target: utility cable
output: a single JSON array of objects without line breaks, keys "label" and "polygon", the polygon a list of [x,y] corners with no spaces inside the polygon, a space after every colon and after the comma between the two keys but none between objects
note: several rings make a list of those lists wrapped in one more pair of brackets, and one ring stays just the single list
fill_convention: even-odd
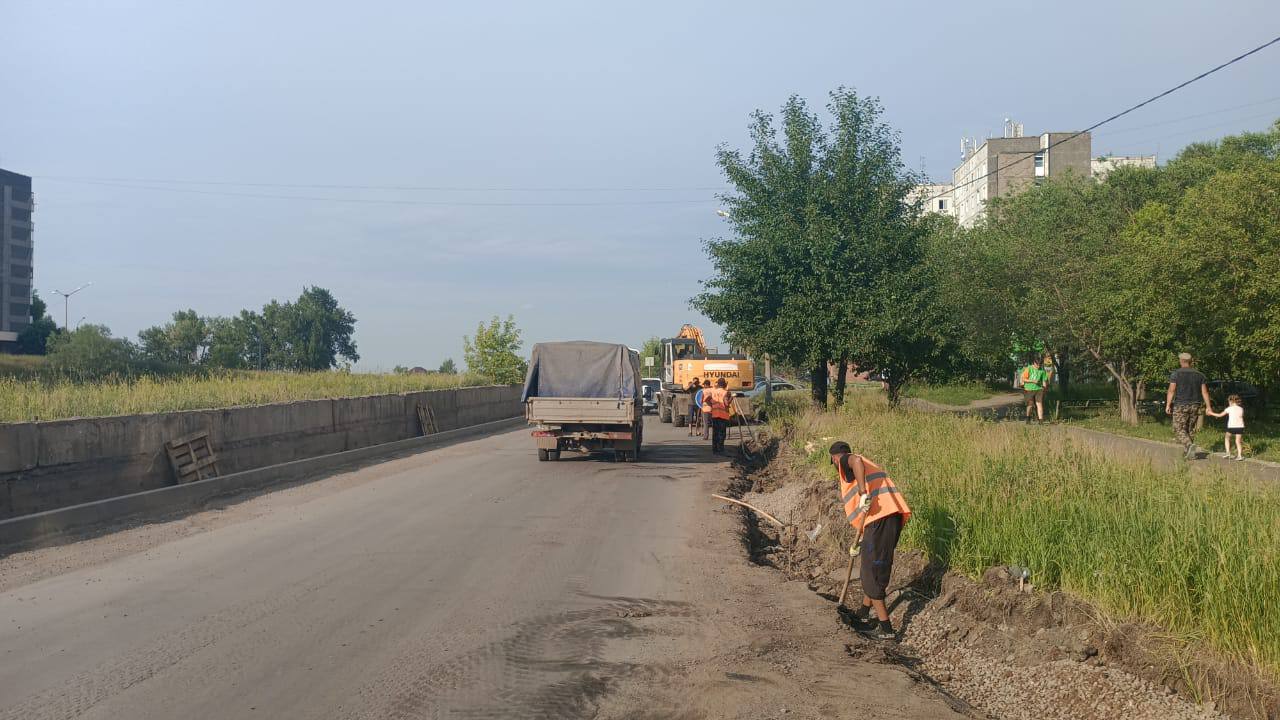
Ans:
[{"label": "utility cable", "polygon": [[193,189],[189,188],[159,187],[100,181],[60,179],[62,182],[128,189],[217,196],[328,202],[333,203],[373,204],[380,205],[490,207],[600,207],[615,206],[712,204],[718,201],[714,198],[695,200],[636,200],[573,202],[509,202],[487,201],[438,201],[377,199],[284,195]]},{"label": "utility cable", "polygon": [[642,187],[588,187],[450,186],[386,185],[274,183],[176,179],[124,178],[108,177],[36,175],[39,179],[71,182],[138,183],[185,185],[338,190],[419,191],[452,192],[519,192],[542,193],[571,192],[670,192],[693,191],[724,191],[726,186]]},{"label": "utility cable", "polygon": [[[1098,122],[1084,129],[1071,134],[1042,148],[1009,154],[1025,156],[998,167],[983,175],[953,186],[951,192],[989,177],[1022,161],[1027,157],[1049,150],[1137,110],[1263,50],[1280,42],[1280,35],[1219,65]],[[924,204],[930,204],[934,200],[945,197],[948,193],[941,193],[924,200]]]}]

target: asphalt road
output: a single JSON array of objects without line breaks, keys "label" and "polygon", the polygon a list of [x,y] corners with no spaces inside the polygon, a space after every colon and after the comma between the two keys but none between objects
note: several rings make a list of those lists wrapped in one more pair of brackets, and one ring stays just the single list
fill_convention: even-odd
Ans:
[{"label": "asphalt road", "polygon": [[[674,717],[681,708],[643,708],[657,692],[670,691],[672,706],[691,696],[707,698],[709,709],[682,716],[757,716],[749,704],[812,701],[813,692],[788,679],[802,653],[789,649],[774,660],[749,650],[762,640],[745,635],[761,617],[757,598],[778,584],[767,569],[750,566],[732,529],[736,516],[707,497],[711,477],[723,478],[726,468],[702,441],[649,419],[646,456],[636,465],[566,455],[560,462],[540,462],[524,429],[467,442],[248,500],[200,519],[136,529],[10,560],[38,574],[4,584],[0,599],[0,719],[147,718]],[[726,677],[769,678],[769,698],[748,687],[724,687]],[[905,712],[902,717],[950,716],[950,711],[930,698],[917,698],[931,713]],[[819,666],[846,661],[839,643],[819,644],[834,654],[811,661]],[[698,690],[676,688],[692,667],[704,669]],[[814,605],[803,590],[790,599],[801,615]],[[754,589],[741,592],[741,573],[753,573]],[[785,633],[779,619],[765,616],[769,632]],[[823,614],[819,633],[838,632]],[[714,662],[740,656],[723,669]],[[832,709],[849,701],[833,695]],[[888,678],[909,687],[903,675]]]},{"label": "asphalt road", "polygon": [[403,459],[377,478],[305,502],[11,590],[0,597],[0,718],[385,717],[464,707],[470,716],[506,716],[518,701],[548,706],[576,702],[575,663],[599,653],[608,639],[609,619],[636,609],[652,613],[681,598],[666,569],[685,553],[689,516],[706,502],[698,482],[681,482],[711,457],[705,446],[687,446],[680,431],[652,422],[649,461],[633,465],[567,455],[559,462],[539,463],[526,430],[507,433]]}]

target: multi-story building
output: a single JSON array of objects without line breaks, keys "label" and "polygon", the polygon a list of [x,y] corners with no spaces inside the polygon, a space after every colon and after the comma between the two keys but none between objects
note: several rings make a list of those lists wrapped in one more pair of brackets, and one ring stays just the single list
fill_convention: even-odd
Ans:
[{"label": "multi-story building", "polygon": [[1093,178],[1100,182],[1104,181],[1109,173],[1116,168],[1130,166],[1145,168],[1155,168],[1157,164],[1157,155],[1141,156],[1117,156],[1109,155],[1095,158],[1091,160],[1091,173]]},{"label": "multi-story building", "polygon": [[33,221],[34,199],[30,177],[0,169],[0,348],[11,347],[20,333],[30,325],[33,269]]},{"label": "multi-story building", "polygon": [[989,138],[975,149],[966,148],[963,161],[953,172],[953,212],[961,226],[970,227],[982,216],[987,202],[993,198],[1017,193],[1046,178],[1059,177],[1071,173],[1084,177],[1091,177],[1091,137],[1089,133],[1044,133],[1038,136],[1025,137],[1020,135],[1021,126],[1013,137]]},{"label": "multi-story building", "polygon": [[933,213],[951,216],[955,215],[953,200],[953,188],[952,184],[930,183],[916,186],[907,196],[908,204],[922,203],[921,212]]}]

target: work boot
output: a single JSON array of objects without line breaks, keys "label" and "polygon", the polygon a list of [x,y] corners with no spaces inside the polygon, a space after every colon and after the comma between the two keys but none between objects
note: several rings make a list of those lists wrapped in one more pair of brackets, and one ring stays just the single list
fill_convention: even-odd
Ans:
[{"label": "work boot", "polygon": [[896,641],[896,635],[889,621],[878,621],[870,624],[867,628],[857,630],[862,635],[870,639],[880,641]]}]

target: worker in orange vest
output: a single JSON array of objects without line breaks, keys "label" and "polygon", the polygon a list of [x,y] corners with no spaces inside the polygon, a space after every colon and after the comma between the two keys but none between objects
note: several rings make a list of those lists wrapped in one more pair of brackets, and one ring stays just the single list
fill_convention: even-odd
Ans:
[{"label": "worker in orange vest", "polygon": [[723,378],[719,378],[712,389],[708,392],[704,392],[704,401],[710,406],[712,451],[719,453],[724,451],[728,424],[732,414],[732,394],[727,389],[727,381]]},{"label": "worker in orange vest", "polygon": [[708,378],[703,381],[703,389],[695,395],[695,400],[699,405],[701,412],[702,432],[702,436],[704,440],[710,439],[711,425],[711,408],[709,402],[709,395],[713,388],[711,380]]},{"label": "worker in orange vest", "polygon": [[[873,640],[894,640],[895,636],[885,602],[886,592],[891,576],[895,550],[903,527],[912,513],[902,494],[882,467],[860,455],[853,454],[848,442],[837,441],[829,448],[830,462],[837,467],[839,478],[839,491],[847,521],[858,531],[861,541],[861,567],[860,578],[863,589],[863,600],[854,612],[858,630]],[[869,616],[873,610],[875,615],[874,623]]]}]

